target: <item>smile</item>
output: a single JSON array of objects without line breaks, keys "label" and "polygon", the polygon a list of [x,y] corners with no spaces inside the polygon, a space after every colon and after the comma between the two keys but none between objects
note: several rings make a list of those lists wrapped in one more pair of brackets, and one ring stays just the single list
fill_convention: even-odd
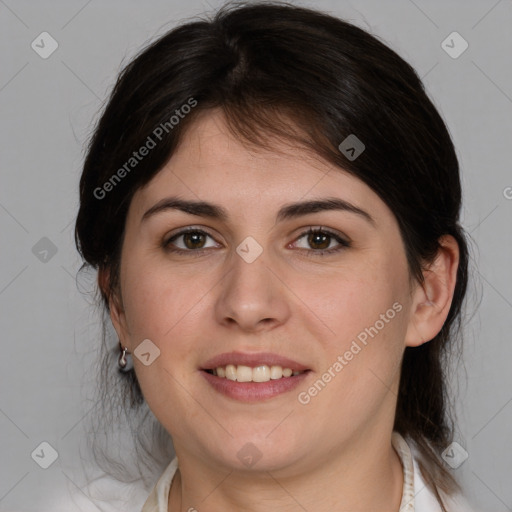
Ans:
[{"label": "smile", "polygon": [[302,374],[305,371],[294,370],[290,368],[284,368],[278,365],[269,366],[264,364],[253,367],[242,365],[229,364],[225,366],[219,366],[210,370],[206,370],[209,374],[232,381],[243,382],[250,382],[263,383],[284,378],[288,378]]}]

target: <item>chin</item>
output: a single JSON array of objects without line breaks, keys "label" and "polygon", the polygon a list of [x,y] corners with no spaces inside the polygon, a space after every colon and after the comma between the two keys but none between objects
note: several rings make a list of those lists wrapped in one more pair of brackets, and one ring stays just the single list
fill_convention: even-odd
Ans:
[{"label": "chin", "polygon": [[239,434],[230,439],[224,446],[219,446],[222,450],[212,455],[222,464],[236,471],[249,471],[253,472],[264,471],[277,471],[285,468],[291,464],[299,456],[298,448],[291,435],[287,435],[288,433],[283,432],[268,434],[272,430],[268,430],[265,434],[257,434],[253,432],[247,432],[243,435]]}]

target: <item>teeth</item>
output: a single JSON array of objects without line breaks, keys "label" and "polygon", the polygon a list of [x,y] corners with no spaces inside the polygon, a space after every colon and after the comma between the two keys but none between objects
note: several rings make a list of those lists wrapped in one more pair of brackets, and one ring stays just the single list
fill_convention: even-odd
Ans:
[{"label": "teeth", "polygon": [[253,368],[251,372],[252,379],[251,380],[255,382],[268,382],[270,379],[270,369],[267,365],[264,365]]},{"label": "teeth", "polygon": [[245,365],[236,365],[230,364],[224,367],[218,367],[213,370],[213,374],[221,378],[226,378],[233,381],[244,382],[267,382],[271,380],[276,380],[285,377],[285,378],[298,375],[304,372],[286,368],[276,365],[269,366],[267,365],[261,365],[253,368]]},{"label": "teeth", "polygon": [[233,365],[227,365],[225,369],[226,378],[230,380],[235,381],[237,380],[237,368]]},{"label": "teeth", "polygon": [[239,382],[250,382],[252,381],[253,373],[252,368],[245,366],[240,365],[237,367],[236,374],[236,380]]},{"label": "teeth", "polygon": [[270,369],[270,378],[273,379],[278,379],[282,378],[283,375],[283,371],[282,367],[278,366],[271,366]]}]

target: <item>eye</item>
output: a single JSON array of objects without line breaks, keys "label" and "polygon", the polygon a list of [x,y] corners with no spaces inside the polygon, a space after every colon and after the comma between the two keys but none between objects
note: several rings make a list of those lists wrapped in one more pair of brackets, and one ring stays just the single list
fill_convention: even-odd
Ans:
[{"label": "eye", "polygon": [[[300,247],[315,256],[338,252],[348,247],[351,245],[349,241],[343,238],[338,234],[329,230],[319,227],[317,228],[311,228],[307,231],[301,234],[297,239],[297,242],[305,237],[305,242],[309,247]],[[312,250],[307,251],[310,248],[314,249]]]},{"label": "eye", "polygon": [[[351,246],[351,243],[335,232],[319,227],[312,227],[300,235],[292,245],[296,246],[298,241],[305,238],[305,243],[310,247],[298,247],[305,251],[307,256],[320,256],[335,253]],[[189,227],[176,233],[162,243],[163,248],[171,252],[178,253],[195,253],[195,255],[201,255],[206,249],[218,247],[217,243],[206,245],[208,238],[213,239],[212,235],[201,229],[193,227]]]},{"label": "eye", "polygon": [[[172,252],[201,252],[205,249],[211,247],[216,247],[215,244],[208,246],[205,245],[208,238],[212,238],[210,234],[198,228],[190,227],[179,232],[170,237],[168,240],[163,242],[163,247]],[[181,239],[180,244],[175,242]]]}]

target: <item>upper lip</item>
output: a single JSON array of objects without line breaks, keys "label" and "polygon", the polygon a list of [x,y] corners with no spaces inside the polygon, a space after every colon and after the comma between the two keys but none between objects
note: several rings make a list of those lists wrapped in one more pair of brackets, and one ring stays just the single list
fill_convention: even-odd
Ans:
[{"label": "upper lip", "polygon": [[242,365],[255,368],[262,365],[273,366],[273,365],[298,371],[304,371],[310,368],[298,362],[283,356],[276,354],[267,352],[263,353],[247,353],[233,351],[235,352],[223,353],[215,356],[207,361],[202,365],[201,369],[206,370],[211,370],[220,367],[224,367],[230,364],[237,365]]}]

